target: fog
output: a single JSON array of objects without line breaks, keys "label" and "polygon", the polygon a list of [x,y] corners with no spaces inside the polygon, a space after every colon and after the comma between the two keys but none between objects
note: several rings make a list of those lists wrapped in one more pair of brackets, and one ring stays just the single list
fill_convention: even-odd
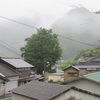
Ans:
[{"label": "fog", "polygon": [[[0,23],[1,21],[0,26],[0,56],[3,57],[17,57],[15,56],[19,57],[21,52],[20,51],[20,47],[24,46],[25,44],[25,38],[29,37],[36,32],[36,28],[43,27],[47,28],[50,27],[49,21],[46,23],[44,22],[49,18],[47,18],[48,16],[41,15],[38,13],[31,11],[30,13],[30,10],[27,16],[21,16],[14,18],[13,19],[13,20],[23,23],[27,24],[25,25],[18,23],[17,23],[13,21],[0,18]],[[9,47],[9,45],[15,48],[14,49],[14,51],[18,52],[17,56],[16,53],[15,53],[8,49],[13,49],[13,48]],[[44,20],[45,18],[45,21]],[[28,25],[30,26],[27,26]],[[31,26],[33,27],[30,27]]]},{"label": "fog", "polygon": [[[100,21],[100,15],[89,11],[88,9],[82,7],[78,8],[73,9],[67,13],[61,18],[55,21],[55,19],[52,20],[52,16],[42,15],[31,10],[32,11],[29,11],[27,16],[22,16],[14,18],[12,19],[18,21],[37,28],[43,27],[48,28],[52,28],[54,33],[55,33],[60,35],[64,37],[59,37],[60,44],[63,50],[63,54],[61,59],[71,59],[75,57],[75,56],[78,52],[79,51],[86,48],[92,48],[96,46],[92,46],[86,45],[83,43],[99,45],[99,42],[98,42],[100,34],[100,27],[99,29]],[[36,29],[31,27],[26,26],[21,24],[15,23],[15,22],[4,19],[1,18],[0,21],[0,55],[4,57],[4,56],[9,57],[15,57],[20,55],[20,47],[24,46],[25,44],[25,38],[29,37],[30,36],[36,32]],[[3,43],[9,44],[11,47],[12,45],[15,49],[13,50],[19,53],[19,55],[13,54],[15,53],[8,50],[8,49],[4,47],[5,44]],[[84,44],[73,41],[74,40],[76,40],[80,42],[84,42],[82,43]],[[71,38],[72,40],[67,39],[67,38]],[[7,46],[10,48],[8,45],[6,45]]]},{"label": "fog", "polygon": [[[99,42],[98,42],[100,35],[100,27],[99,29],[100,23],[100,15],[89,11],[89,10],[83,7],[79,7],[81,8],[77,8],[73,9],[70,11],[63,17],[52,24],[53,31],[56,33],[65,37],[73,39],[71,40],[60,37],[59,36],[61,46],[63,49],[63,55],[62,59],[70,59],[74,58],[77,53],[81,50],[88,48],[92,48],[96,46],[93,46],[95,45],[99,45]],[[84,43],[79,43],[72,40],[78,40],[76,41],[82,42]],[[84,44],[85,43],[90,44],[90,45],[88,45]],[[92,46],[89,46],[92,44],[94,45]]]}]

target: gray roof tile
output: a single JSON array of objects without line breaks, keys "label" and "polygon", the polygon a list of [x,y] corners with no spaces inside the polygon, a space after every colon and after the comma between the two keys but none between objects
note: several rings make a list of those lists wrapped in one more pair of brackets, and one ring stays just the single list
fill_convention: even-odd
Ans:
[{"label": "gray roof tile", "polygon": [[70,89],[70,86],[68,86],[64,85],[66,86],[58,84],[49,83],[43,82],[33,81],[17,88],[12,90],[11,92],[21,95],[26,96],[30,98],[32,98],[38,100],[50,100],[59,95],[62,93],[63,93]]}]

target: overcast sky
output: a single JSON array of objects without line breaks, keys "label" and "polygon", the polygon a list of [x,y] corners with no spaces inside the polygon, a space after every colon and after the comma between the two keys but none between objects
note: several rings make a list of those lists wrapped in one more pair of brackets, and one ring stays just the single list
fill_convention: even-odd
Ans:
[{"label": "overcast sky", "polygon": [[17,14],[20,13],[18,14],[22,14],[23,9],[24,11],[29,10],[33,10],[40,13],[50,15],[54,14],[55,15],[59,14],[60,16],[59,12],[60,13],[64,14],[65,13],[73,7],[70,7],[74,5],[76,6],[81,5],[93,11],[98,10],[100,9],[100,0],[0,0],[0,13],[5,15],[6,14],[11,14],[11,12],[13,12],[15,13],[11,15]]},{"label": "overcast sky", "polygon": [[63,16],[70,10],[78,6],[78,7],[81,6],[82,6],[90,10],[91,11],[95,11],[100,10],[100,0],[0,0],[0,16],[8,17],[11,18],[15,18],[21,16],[26,16],[32,11],[38,13],[42,15],[51,17],[53,21],[54,20],[57,19]]}]

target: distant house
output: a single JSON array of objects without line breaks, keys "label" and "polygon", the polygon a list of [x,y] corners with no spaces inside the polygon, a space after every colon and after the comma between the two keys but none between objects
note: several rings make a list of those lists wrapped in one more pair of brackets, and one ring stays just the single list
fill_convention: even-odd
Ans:
[{"label": "distant house", "polygon": [[34,67],[30,64],[19,58],[1,58],[1,61],[7,65],[11,68],[19,73],[19,85],[22,84],[29,82],[29,81],[33,79],[31,77],[30,79],[31,68],[32,68]]},{"label": "distant house", "polygon": [[96,72],[94,73],[88,74],[81,77],[77,78],[67,81],[66,81],[61,84],[70,85],[86,90],[88,90],[90,92],[95,93],[100,95],[100,72]]},{"label": "distant house", "polygon": [[[66,80],[81,76],[91,73],[93,73],[99,71],[100,71],[100,55],[98,54],[88,54],[83,56],[78,60],[78,64],[73,67],[74,66],[67,67],[69,68],[64,69],[64,80]],[[78,75],[74,74],[73,70],[76,72],[74,73],[78,73],[76,74]]]},{"label": "distant house", "polygon": [[32,80],[32,78],[30,78],[31,68],[34,67],[30,64],[20,59],[16,58],[0,58],[0,73],[2,73],[6,78],[10,80],[10,81],[5,84],[6,89],[5,87],[5,93],[9,93],[10,90],[17,87],[22,84],[25,83],[26,83]]},{"label": "distant house", "polygon": [[74,87],[63,85],[50,83],[44,82],[33,81],[31,82],[30,82],[17,88],[12,90],[11,93],[12,91],[12,100],[68,100],[68,98],[74,97],[78,100],[100,100],[100,95],[90,92]]},{"label": "distant house", "polygon": [[78,64],[74,66],[80,69],[79,75],[83,75],[88,74],[94,72],[100,71],[100,55],[98,54],[88,54],[83,56],[78,60]]},{"label": "distant house", "polygon": [[64,69],[64,80],[70,80],[74,78],[79,77],[79,73],[80,69],[74,66],[70,66]]},{"label": "distant house", "polygon": [[4,75],[0,73],[0,96],[1,96],[5,94],[5,86],[6,82],[10,81],[4,76]]},{"label": "distant house", "polygon": [[54,73],[49,73],[48,76],[48,81],[50,81],[53,82],[51,81],[55,82],[60,81],[64,81],[64,71],[60,70],[62,69],[56,68],[56,72]]},{"label": "distant house", "polygon": [[6,89],[5,87],[5,93],[9,93],[10,90],[17,87],[18,86],[19,74],[15,69],[14,71],[11,67],[10,69],[10,65],[8,65],[5,63],[1,61],[0,62],[0,74],[1,72],[3,76],[4,75],[8,80],[9,78],[9,83],[8,81],[5,85]]}]

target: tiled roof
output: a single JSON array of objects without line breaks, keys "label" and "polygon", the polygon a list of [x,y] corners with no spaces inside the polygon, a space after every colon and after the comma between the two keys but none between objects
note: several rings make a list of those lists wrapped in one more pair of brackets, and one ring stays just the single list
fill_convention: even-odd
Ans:
[{"label": "tiled roof", "polygon": [[0,63],[0,73],[2,73],[2,75],[6,76],[4,77],[10,76],[14,76],[19,75],[16,71],[12,69],[8,66],[3,63]]},{"label": "tiled roof", "polygon": [[23,68],[28,67],[32,67],[34,66],[21,59],[17,58],[1,58],[2,60],[17,68]]},{"label": "tiled roof", "polygon": [[98,62],[99,60],[100,62],[100,55],[98,54],[85,54],[87,55],[82,55],[84,56],[80,57],[78,61],[81,62],[91,62],[95,60],[96,58]]},{"label": "tiled roof", "polygon": [[83,68],[87,68],[85,69],[90,68],[100,68],[100,65],[75,65],[75,67],[80,69]]},{"label": "tiled roof", "polygon": [[81,89],[77,87],[65,85],[56,84],[44,82],[43,84],[43,82],[34,81],[27,83],[26,84],[16,88],[10,91],[13,92],[15,94],[23,96],[30,98],[34,100],[52,100],[56,98],[66,92],[72,89],[75,90],[85,93],[91,95],[98,97],[100,97],[100,95],[95,93],[90,92],[86,90]]},{"label": "tiled roof", "polygon": [[50,83],[44,82],[33,81],[17,88],[12,90],[11,92],[21,95],[26,96],[30,98],[32,98],[38,100],[50,100],[56,97],[57,96],[61,95],[60,94],[65,92],[70,89],[70,86],[63,85]]}]

